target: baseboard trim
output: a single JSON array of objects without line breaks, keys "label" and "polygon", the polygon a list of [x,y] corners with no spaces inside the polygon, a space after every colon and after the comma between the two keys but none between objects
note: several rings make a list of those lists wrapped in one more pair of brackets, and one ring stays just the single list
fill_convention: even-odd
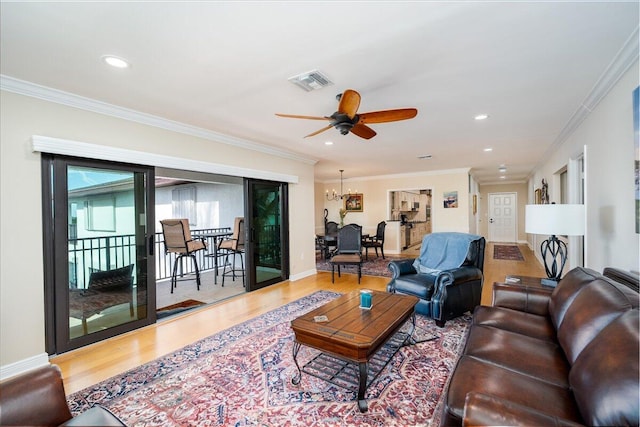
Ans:
[{"label": "baseboard trim", "polygon": [[317,274],[317,270],[314,268],[294,275],[289,276],[289,280],[293,282],[313,275]]},{"label": "baseboard trim", "polygon": [[6,365],[0,366],[0,382],[6,379],[49,364],[49,357],[47,353],[43,353]]}]

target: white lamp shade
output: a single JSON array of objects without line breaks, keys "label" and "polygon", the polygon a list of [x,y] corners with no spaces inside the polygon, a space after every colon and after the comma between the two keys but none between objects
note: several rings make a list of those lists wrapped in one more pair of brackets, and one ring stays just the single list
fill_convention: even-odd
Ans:
[{"label": "white lamp shade", "polygon": [[540,204],[538,205],[526,205],[525,214],[525,232],[531,234],[554,235],[570,235],[577,236],[584,235],[585,227],[585,212],[584,205],[580,204]]}]

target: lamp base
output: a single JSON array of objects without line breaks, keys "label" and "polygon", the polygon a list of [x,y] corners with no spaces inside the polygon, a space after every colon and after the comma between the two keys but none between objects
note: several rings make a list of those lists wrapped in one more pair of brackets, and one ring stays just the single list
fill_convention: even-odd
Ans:
[{"label": "lamp base", "polygon": [[557,285],[558,281],[554,279],[544,278],[542,279],[541,280],[541,285],[555,288]]}]

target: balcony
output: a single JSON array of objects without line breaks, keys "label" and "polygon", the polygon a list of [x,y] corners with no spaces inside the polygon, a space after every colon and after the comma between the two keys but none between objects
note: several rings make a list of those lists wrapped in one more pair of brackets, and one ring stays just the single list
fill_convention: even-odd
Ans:
[{"label": "balcony", "polygon": [[[87,289],[90,272],[109,270],[122,267],[135,263],[136,255],[136,250],[135,234],[87,238],[80,238],[69,241],[69,281],[71,289]],[[164,248],[164,239],[162,233],[154,233],[154,246],[156,281],[162,281],[170,278],[173,265],[175,258],[175,254],[166,254]],[[195,254],[201,272],[213,271],[215,263],[210,251],[200,251]],[[232,231],[228,226],[220,228],[207,228],[191,230],[194,235],[211,233],[221,231]],[[179,267],[179,272],[186,274],[194,272],[193,264],[186,259]],[[136,283],[135,272],[134,270],[134,283]]]}]

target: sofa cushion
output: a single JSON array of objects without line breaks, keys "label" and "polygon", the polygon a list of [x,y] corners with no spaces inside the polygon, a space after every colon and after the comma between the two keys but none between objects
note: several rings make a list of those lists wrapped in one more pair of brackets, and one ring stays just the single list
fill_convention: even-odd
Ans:
[{"label": "sofa cushion", "polygon": [[461,425],[466,395],[470,391],[477,391],[511,401],[516,404],[525,405],[531,408],[542,411],[549,415],[566,419],[572,421],[581,422],[581,416],[570,389],[537,379],[476,358],[468,355],[463,355],[459,360],[451,379],[449,386],[441,425]]},{"label": "sofa cushion", "polygon": [[567,427],[583,427],[583,425],[578,423],[550,416],[543,412],[534,410],[527,406],[516,404],[508,400],[476,392],[469,392],[466,397],[464,416],[464,426],[544,426]]},{"label": "sofa cushion", "polygon": [[567,307],[564,317],[557,330],[558,341],[564,350],[569,363],[573,364],[581,352],[598,333],[621,314],[637,306],[637,293],[635,300],[609,281],[601,277],[584,284],[576,294],[571,305]]},{"label": "sofa cushion", "polygon": [[500,307],[479,306],[474,310],[473,317],[473,325],[479,325],[490,326],[504,330],[519,333],[530,337],[550,341],[556,343],[556,333],[550,320],[548,317]]},{"label": "sofa cushion", "polygon": [[562,350],[557,343],[530,337],[516,333],[502,330],[487,326],[476,325],[471,330],[466,345],[465,354],[516,372],[526,375],[564,387],[568,387],[569,366]]},{"label": "sofa cushion", "polygon": [[537,314],[538,315],[548,317],[549,313],[549,303],[553,288],[529,286],[517,284],[494,283],[492,291],[492,305],[498,307],[503,307],[527,313]]},{"label": "sofa cushion", "polygon": [[603,329],[585,348],[577,359],[570,372],[569,380],[583,417],[587,425],[640,425],[640,386],[639,382],[640,372],[639,368],[640,350],[640,318],[638,308],[626,312],[618,317]]},{"label": "sofa cushion", "polygon": [[584,284],[588,283],[601,276],[595,271],[581,267],[577,267],[568,272],[560,281],[551,296],[549,303],[549,314],[556,330],[562,321],[567,310],[572,303],[578,292]]}]

